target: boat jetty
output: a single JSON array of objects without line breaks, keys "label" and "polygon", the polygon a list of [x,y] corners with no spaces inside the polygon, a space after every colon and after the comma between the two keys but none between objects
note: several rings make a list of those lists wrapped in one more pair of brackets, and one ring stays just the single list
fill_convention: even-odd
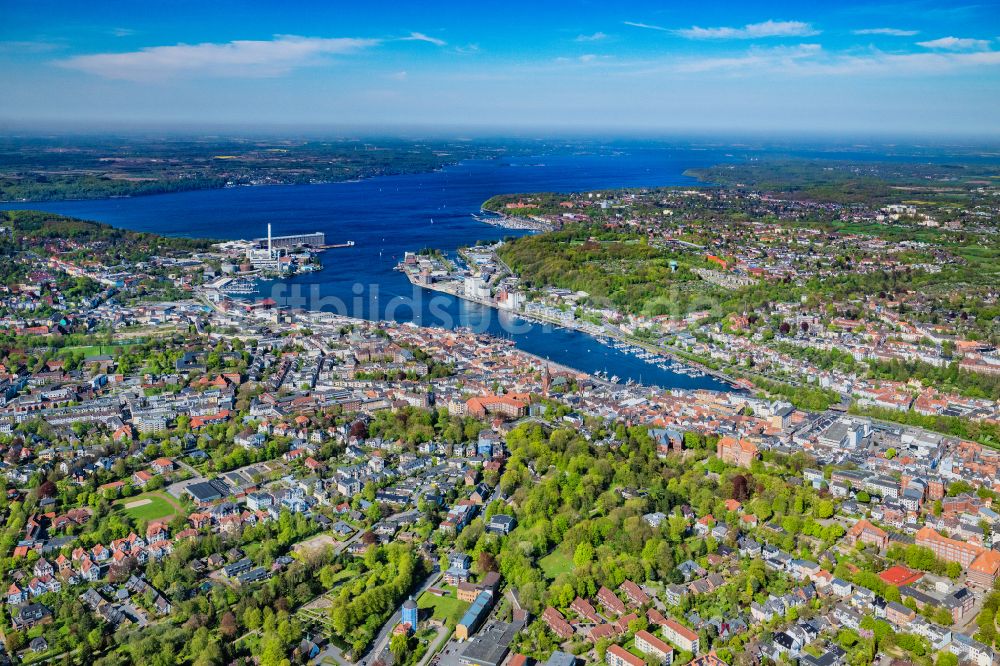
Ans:
[{"label": "boat jetty", "polygon": [[540,219],[531,218],[509,215],[481,209],[479,214],[472,214],[473,219],[489,225],[507,229],[517,230],[536,231],[540,232],[553,230],[555,227],[550,223]]}]

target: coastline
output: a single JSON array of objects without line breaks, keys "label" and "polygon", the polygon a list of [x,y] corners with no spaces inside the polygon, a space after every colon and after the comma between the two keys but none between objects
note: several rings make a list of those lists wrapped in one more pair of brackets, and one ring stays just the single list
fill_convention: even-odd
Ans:
[{"label": "coastline", "polygon": [[[691,360],[668,350],[663,349],[644,341],[629,337],[619,332],[606,329],[592,330],[582,326],[572,326],[563,321],[538,315],[498,308],[496,304],[483,299],[467,296],[463,293],[445,288],[441,285],[424,284],[417,282],[409,272],[401,270],[413,286],[434,292],[447,294],[459,299],[494,309],[498,312],[508,314],[531,322],[554,326],[586,335],[592,338],[604,337],[642,348],[646,351],[665,356],[676,362],[695,368],[717,380],[728,385],[732,391],[748,390],[746,386],[742,385],[740,379]],[[569,368],[576,372],[581,372],[596,380],[601,381],[589,373],[577,369]]]},{"label": "coastline", "polygon": [[[69,210],[58,210],[60,202],[36,205],[70,216],[100,220],[115,227],[170,236],[195,237],[219,222],[218,229],[233,230],[229,240],[246,236],[246,223],[263,224],[268,218],[245,213],[278,205],[292,218],[354,236],[363,250],[337,255],[337,262],[327,262],[324,270],[293,282],[322,285],[325,293],[351,303],[353,282],[390,285],[397,290],[389,261],[411,248],[437,244],[452,248],[463,247],[504,232],[472,218],[488,195],[497,191],[553,190],[546,178],[559,182],[576,174],[574,161],[546,170],[503,169],[504,159],[474,159],[458,162],[469,167],[445,168],[445,172],[462,172],[424,182],[427,178],[415,175],[396,178],[387,189],[390,207],[380,206],[370,214],[372,199],[384,179],[370,178],[359,183],[337,182],[326,188],[295,189],[262,187],[201,189],[174,193],[178,196],[149,200],[139,196],[130,202],[119,199],[81,201],[77,207],[62,201]],[[526,322],[554,325],[553,336],[560,342],[557,349],[537,333],[529,333],[517,346],[584,372],[619,368],[618,375],[644,384],[666,388],[696,388],[700,381],[651,365],[619,349],[612,349],[593,339],[607,336],[583,321],[569,326],[538,313],[524,314],[493,307],[493,303],[476,304],[494,312],[492,319],[505,312]],[[651,172],[642,160],[633,168],[622,173],[618,160],[612,164],[586,165],[579,188],[640,187],[646,181],[671,182],[675,165],[671,160],[663,164],[663,173]],[[455,219],[434,227],[426,226],[426,217],[444,207],[450,211],[441,217]],[[724,391],[731,387],[708,378],[700,382],[705,389]],[[402,220],[410,221],[402,235],[389,229]],[[506,337],[501,326],[493,324],[492,335]],[[453,188],[452,178],[471,179]],[[576,333],[587,333],[587,339],[566,337]]]},{"label": "coastline", "polygon": [[[449,167],[459,166],[470,160],[493,161],[501,156],[485,156],[463,159],[444,163],[435,168],[374,174],[363,176],[353,176],[337,179],[311,180],[304,182],[284,182],[228,184],[201,186],[181,187],[159,191],[142,191],[121,195],[103,194],[87,197],[71,197],[20,199],[0,199],[0,207],[11,205],[18,206],[26,206],[34,204],[68,203],[107,200],[125,200],[152,197],[160,195],[179,194],[188,192],[211,191],[245,188],[266,188],[291,186],[330,185],[345,183],[356,183],[384,177],[427,174],[440,172]],[[165,183],[180,182],[184,181],[162,181]]]},{"label": "coastline", "polygon": [[[546,366],[554,372],[585,377],[596,385],[608,388],[615,387],[622,390],[630,389],[635,390],[649,389],[665,391],[679,391],[691,393],[702,391],[717,393],[738,393],[746,389],[706,368],[706,374],[730,386],[726,389],[712,388],[694,388],[668,387],[635,381],[631,383],[612,382],[586,370],[559,362],[526,350],[513,344],[511,348],[523,356],[534,361],[541,370]],[[320,324],[327,313],[319,311],[294,311],[279,307],[280,311],[294,312],[294,316],[314,325]],[[371,320],[348,315],[336,315],[344,319],[359,323],[373,323],[384,322],[399,325],[395,320]],[[217,303],[199,292],[195,297],[198,302],[214,311],[220,311]],[[538,322],[555,325],[560,328],[595,337],[594,335],[585,331],[553,322]],[[498,309],[495,305],[470,299],[462,299],[482,305],[500,312],[510,312]],[[677,360],[691,366],[698,365],[684,359],[670,355]],[[509,313],[513,315],[531,321],[539,321],[518,313]],[[434,326],[420,325],[421,329],[435,329]],[[459,298],[463,297],[442,290],[441,293],[448,293]],[[352,384],[345,381],[344,386]]]}]

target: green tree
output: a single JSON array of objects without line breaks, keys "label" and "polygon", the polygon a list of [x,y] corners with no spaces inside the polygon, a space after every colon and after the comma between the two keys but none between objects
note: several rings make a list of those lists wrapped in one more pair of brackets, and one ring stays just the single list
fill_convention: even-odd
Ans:
[{"label": "green tree", "polygon": [[817,517],[822,519],[829,518],[834,514],[834,505],[832,501],[828,500],[822,500],[816,504],[816,513]]},{"label": "green tree", "polygon": [[400,633],[393,635],[390,641],[390,651],[395,658],[396,663],[403,663],[405,655],[410,651],[410,638],[408,634]]},{"label": "green tree", "polygon": [[582,542],[576,546],[573,559],[574,565],[578,568],[583,568],[587,566],[592,562],[594,554],[593,546],[588,542]]},{"label": "green tree", "polygon": [[945,572],[947,576],[953,580],[955,580],[961,575],[962,571],[962,567],[960,563],[956,562],[948,562],[945,567]]}]

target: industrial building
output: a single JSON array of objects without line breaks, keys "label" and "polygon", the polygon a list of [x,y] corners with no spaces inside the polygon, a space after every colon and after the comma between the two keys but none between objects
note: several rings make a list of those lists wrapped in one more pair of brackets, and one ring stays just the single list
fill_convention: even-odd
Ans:
[{"label": "industrial building", "polygon": [[455,637],[459,640],[466,640],[482,625],[494,603],[493,595],[487,591],[481,591],[468,609],[455,629]]},{"label": "industrial building", "polygon": [[257,249],[251,248],[247,250],[247,260],[255,269],[267,271],[277,271],[280,265],[279,259],[282,254],[280,250],[274,248],[274,240],[271,234],[271,225],[267,224],[268,233],[266,239],[258,239],[258,243],[263,242],[263,246]]},{"label": "industrial building", "polygon": [[472,639],[459,658],[460,663],[466,666],[500,666],[509,652],[510,645],[522,625],[498,622],[488,627]]},{"label": "industrial building", "polygon": [[269,246],[274,249],[288,249],[302,246],[321,247],[326,244],[324,232],[316,232],[272,237],[270,234],[270,225],[268,225],[269,233],[267,238],[258,238],[253,240],[262,248]]}]

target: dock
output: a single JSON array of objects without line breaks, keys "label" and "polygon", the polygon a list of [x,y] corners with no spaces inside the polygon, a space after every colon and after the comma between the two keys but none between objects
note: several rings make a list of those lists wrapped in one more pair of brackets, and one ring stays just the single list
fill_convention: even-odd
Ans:
[{"label": "dock", "polygon": [[322,245],[317,248],[321,250],[332,249],[344,248],[356,246],[354,240],[350,240],[342,243],[330,244]]}]

